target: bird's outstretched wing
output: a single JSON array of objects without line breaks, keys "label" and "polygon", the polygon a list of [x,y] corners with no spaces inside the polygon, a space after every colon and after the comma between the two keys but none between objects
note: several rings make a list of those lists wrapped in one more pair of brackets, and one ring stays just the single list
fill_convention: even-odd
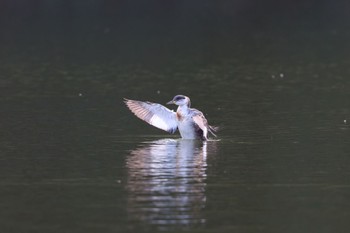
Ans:
[{"label": "bird's outstretched wing", "polygon": [[127,106],[137,117],[158,128],[166,131],[171,133],[175,132],[177,128],[176,113],[173,111],[165,107],[160,104],[148,102],[144,102],[135,100],[124,99],[124,101]]}]

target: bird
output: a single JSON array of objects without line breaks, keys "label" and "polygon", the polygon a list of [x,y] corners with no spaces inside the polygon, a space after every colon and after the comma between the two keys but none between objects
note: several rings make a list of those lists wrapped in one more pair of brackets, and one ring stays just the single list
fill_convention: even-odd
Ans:
[{"label": "bird", "polygon": [[126,105],[137,117],[153,126],[171,133],[175,133],[178,128],[182,139],[199,139],[203,141],[208,141],[208,132],[217,137],[215,133],[218,128],[210,125],[202,112],[194,108],[191,108],[191,102],[189,97],[182,95],[177,95],[170,101],[166,104],[174,104],[179,106],[175,112],[160,104],[146,101],[132,100],[124,98],[124,101]]}]

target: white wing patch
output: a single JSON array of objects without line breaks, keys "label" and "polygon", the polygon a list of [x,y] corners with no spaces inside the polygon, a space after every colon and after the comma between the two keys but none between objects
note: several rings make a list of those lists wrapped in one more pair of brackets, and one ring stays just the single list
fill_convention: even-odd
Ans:
[{"label": "white wing patch", "polygon": [[167,131],[169,131],[169,125],[162,119],[156,115],[153,115],[150,120],[149,123],[154,126],[164,130]]}]

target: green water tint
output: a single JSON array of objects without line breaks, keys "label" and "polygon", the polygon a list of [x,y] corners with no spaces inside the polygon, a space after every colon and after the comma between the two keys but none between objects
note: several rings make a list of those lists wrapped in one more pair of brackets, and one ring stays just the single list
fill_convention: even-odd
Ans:
[{"label": "green water tint", "polygon": [[[1,39],[0,146],[0,232],[154,232],[158,230],[200,232],[347,232],[349,228],[350,202],[349,164],[350,77],[348,45],[349,35],[341,26],[334,28],[330,25],[309,30],[307,26],[285,29],[277,24],[267,28],[224,25],[225,20],[209,24],[204,21],[185,21],[190,17],[184,16],[179,27],[171,14],[164,22],[151,30],[152,18],[142,24],[138,17],[128,25],[110,26],[104,20],[82,24],[77,17],[76,25],[57,17],[47,17],[57,23],[55,28],[46,28],[45,20],[33,21],[17,25],[15,20],[0,25],[5,32]],[[179,140],[179,134],[170,135],[139,120],[130,113],[123,103],[123,98],[136,99],[164,104],[177,94],[184,94],[191,98],[192,106],[204,112],[210,124],[220,127],[217,140],[207,142]],[[161,33],[168,24],[172,25],[173,32]]]}]

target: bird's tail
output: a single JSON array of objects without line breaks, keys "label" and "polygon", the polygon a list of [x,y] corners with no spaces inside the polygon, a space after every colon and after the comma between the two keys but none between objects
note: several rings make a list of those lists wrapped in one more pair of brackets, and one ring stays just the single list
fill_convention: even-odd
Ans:
[{"label": "bird's tail", "polygon": [[219,127],[215,126],[210,126],[209,124],[208,130],[210,133],[216,137],[218,136],[213,132],[217,132],[219,129]]}]

